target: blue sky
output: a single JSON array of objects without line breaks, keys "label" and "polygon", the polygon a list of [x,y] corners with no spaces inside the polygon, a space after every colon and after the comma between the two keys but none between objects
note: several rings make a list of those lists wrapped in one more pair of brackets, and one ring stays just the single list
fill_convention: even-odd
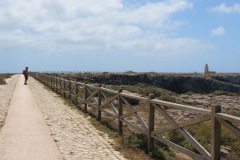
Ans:
[{"label": "blue sky", "polygon": [[236,0],[166,0],[61,0],[0,0],[0,73],[20,72],[28,65],[31,71],[94,71],[122,72],[126,71],[147,72],[203,72],[205,64],[209,65],[210,70],[220,73],[231,72],[235,72],[240,73],[239,61],[240,57],[240,2]]}]

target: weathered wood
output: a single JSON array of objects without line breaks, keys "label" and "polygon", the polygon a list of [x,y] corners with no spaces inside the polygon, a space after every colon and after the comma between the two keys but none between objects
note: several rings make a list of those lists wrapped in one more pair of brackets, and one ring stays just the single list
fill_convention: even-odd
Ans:
[{"label": "weathered wood", "polygon": [[182,110],[192,111],[198,113],[200,113],[204,115],[211,115],[211,111],[204,109],[193,107],[179,104],[175,103],[168,102],[159,100],[155,100],[155,99],[151,101],[152,103],[157,104],[163,106],[175,108]]},{"label": "weathered wood", "polygon": [[117,118],[119,117],[115,114],[106,110],[107,109],[101,109],[101,111],[110,116],[116,118]]},{"label": "weathered wood", "polygon": [[68,97],[71,101],[71,95],[72,85],[70,81],[68,81],[68,89],[67,87],[68,93]]},{"label": "weathered wood", "polygon": [[215,116],[216,118],[226,120],[230,122],[240,124],[240,117],[233,116],[228,114],[222,113],[216,113]]},{"label": "weathered wood", "polygon": [[84,90],[84,111],[86,114],[87,110],[87,100],[86,102],[87,99],[87,94],[88,96],[87,92],[88,93],[86,84],[88,83],[85,83]]},{"label": "weathered wood", "polygon": [[[90,95],[92,95],[92,91],[91,91],[90,87],[87,87],[87,89]],[[92,97],[93,101],[96,103],[98,103],[95,97]],[[96,91],[99,89],[95,90]]]},{"label": "weathered wood", "polygon": [[[136,113],[135,111],[131,111],[129,112],[123,116],[128,115],[131,115],[133,112],[134,115],[137,119],[140,124],[146,129],[149,127],[146,125],[146,124],[138,114],[139,113]],[[131,110],[135,110],[132,106],[125,98],[121,96],[121,98],[124,102],[126,104],[130,107]],[[139,111],[143,109],[143,106],[138,108],[137,107],[136,111]],[[125,117],[121,117],[123,118]]]},{"label": "weathered wood", "polygon": [[116,91],[105,88],[101,87],[101,89],[100,87],[101,91],[104,91],[115,94],[118,94],[118,92]]},{"label": "weathered wood", "polygon": [[100,121],[101,121],[101,109],[100,108],[101,104],[101,100],[102,96],[101,97],[100,87],[102,87],[102,85],[99,85],[99,87],[97,91],[98,91],[98,97],[97,110],[98,110],[97,113],[97,120]]},{"label": "weathered wood", "polygon": [[55,92],[58,93],[58,79],[56,74],[55,81]]},{"label": "weathered wood", "polygon": [[166,132],[177,129],[188,126],[202,122],[206,121],[211,120],[211,116],[205,115],[204,116],[196,117],[198,118],[190,119],[190,120],[179,123],[178,123],[175,125],[171,126],[167,126],[161,129],[156,130],[151,133],[153,134],[157,134],[161,133]]},{"label": "weathered wood", "polygon": [[240,138],[240,129],[236,126],[230,122],[225,120],[217,119],[218,121],[233,133],[237,136],[236,137]]},{"label": "weathered wood", "polygon": [[96,90],[92,93],[91,94],[86,100],[87,101],[91,100],[94,96],[98,94],[98,90]]},{"label": "weathered wood", "polygon": [[211,112],[212,110],[211,123],[211,160],[220,160],[220,154],[221,132],[221,124],[218,122],[216,116],[215,118],[216,113],[222,112],[221,111],[221,106],[219,105],[214,105],[216,106],[212,106]]},{"label": "weathered wood", "polygon": [[147,103],[148,99],[148,98],[141,97],[128,94],[124,93],[119,94],[123,97],[131,98],[132,99],[142,101],[146,101]]},{"label": "weathered wood", "polygon": [[99,88],[93,85],[87,84],[86,85],[86,86],[94,89],[98,89]]},{"label": "weathered wood", "polygon": [[121,119],[121,121],[130,126],[143,133],[147,135],[147,130],[144,129],[132,123],[127,121],[128,120]]},{"label": "weathered wood", "polygon": [[[111,102],[112,100],[110,101],[110,103],[109,102],[111,108],[113,109],[114,112],[115,112],[115,114],[118,114],[118,112],[115,107]],[[109,101],[107,95],[101,89],[101,93],[105,99],[106,101]],[[116,98],[114,98],[113,100],[117,98],[118,95],[118,93],[114,97],[116,96]],[[112,98],[111,98],[112,99]]]},{"label": "weathered wood", "polygon": [[116,96],[112,97],[105,102],[99,107],[102,108],[109,104],[110,103],[114,100],[118,98],[118,95],[114,95]]},{"label": "weathered wood", "polygon": [[79,96],[84,90],[85,89],[84,86],[82,88],[78,87],[79,93],[78,91],[77,96]]},{"label": "weathered wood", "polygon": [[154,140],[151,135],[151,133],[154,129],[154,107],[151,103],[151,100],[155,98],[155,95],[154,94],[150,94],[149,96],[148,117],[148,152],[151,152],[154,148]]},{"label": "weathered wood", "polygon": [[89,94],[90,96],[92,92],[92,90],[90,89],[91,88],[86,85],[87,90]]},{"label": "weathered wood", "polygon": [[75,103],[79,109],[79,107],[77,97],[77,92],[78,88],[76,83],[75,82],[75,86],[74,89],[75,87],[74,94],[74,99]]},{"label": "weathered wood", "polygon": [[121,118],[125,118],[139,111],[143,110],[144,107],[143,106],[141,107],[135,108],[126,113],[121,116]]},{"label": "weathered wood", "polygon": [[123,124],[121,120],[122,113],[123,109],[123,104],[122,106],[123,103],[121,102],[123,102],[121,98],[120,94],[122,91],[122,89],[119,89],[118,92],[118,130],[121,135],[123,130],[122,128]]},{"label": "weathered wood", "polygon": [[202,156],[198,154],[188,150],[176,144],[161,137],[154,135],[152,135],[153,138],[161,142],[166,145],[171,147],[187,155],[195,160],[204,160],[206,159]]},{"label": "weathered wood", "polygon": [[[184,128],[180,128],[176,130],[183,135],[185,139],[186,139],[201,153],[206,159],[210,159],[211,156],[210,156],[209,152],[196,141]],[[178,124],[162,107],[155,104],[153,104],[153,105],[157,110],[161,112],[164,117],[174,126]]]},{"label": "weathered wood", "polygon": [[74,94],[73,91],[75,91],[76,84],[73,82],[69,82],[71,83],[69,91],[70,94]]},{"label": "weathered wood", "polygon": [[65,87],[66,85],[66,81],[63,81],[63,95],[65,99],[66,97]]}]

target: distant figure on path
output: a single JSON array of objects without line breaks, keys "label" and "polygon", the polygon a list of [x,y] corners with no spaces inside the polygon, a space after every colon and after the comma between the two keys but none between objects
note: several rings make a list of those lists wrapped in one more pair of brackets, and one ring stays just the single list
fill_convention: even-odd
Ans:
[{"label": "distant figure on path", "polygon": [[25,85],[27,85],[27,81],[29,76],[28,73],[28,67],[26,67],[24,71],[23,69],[23,74],[25,78],[24,86]]}]

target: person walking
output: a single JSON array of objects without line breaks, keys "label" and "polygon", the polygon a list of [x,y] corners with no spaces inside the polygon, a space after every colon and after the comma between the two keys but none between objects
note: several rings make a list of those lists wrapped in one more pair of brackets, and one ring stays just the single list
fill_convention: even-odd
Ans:
[{"label": "person walking", "polygon": [[27,85],[27,81],[29,76],[28,73],[28,67],[26,67],[24,71],[23,69],[23,74],[25,78],[24,86],[25,85]]}]

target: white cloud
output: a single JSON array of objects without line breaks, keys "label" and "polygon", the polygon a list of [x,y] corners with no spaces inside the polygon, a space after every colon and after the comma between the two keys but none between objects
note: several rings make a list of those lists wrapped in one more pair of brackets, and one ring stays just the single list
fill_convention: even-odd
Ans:
[{"label": "white cloud", "polygon": [[221,26],[217,28],[212,30],[211,35],[212,36],[217,36],[224,35],[226,31],[225,31],[224,27]]},{"label": "white cloud", "polygon": [[236,3],[232,6],[227,6],[225,5],[227,4],[223,3],[219,6],[217,6],[211,9],[211,11],[223,13],[240,13],[240,4],[238,3]]},{"label": "white cloud", "polygon": [[[171,16],[176,13],[184,10],[192,8],[193,4],[185,0],[169,0],[153,3],[149,2],[137,7],[126,7],[123,0],[80,0],[33,0],[29,1],[23,0],[7,0],[3,2],[0,0],[0,43],[1,41],[0,49],[19,48],[24,48],[29,47],[42,49],[51,52],[94,52],[103,51],[115,52],[128,51],[132,53],[136,53],[141,50],[141,52],[151,52],[155,54],[168,53],[179,53],[179,49],[182,52],[196,51],[199,47],[203,47],[204,43],[195,39],[185,38],[174,39],[166,38],[165,31],[169,29],[175,29],[181,25],[186,24],[181,21],[172,21]],[[187,47],[190,43],[192,50]]]}]

